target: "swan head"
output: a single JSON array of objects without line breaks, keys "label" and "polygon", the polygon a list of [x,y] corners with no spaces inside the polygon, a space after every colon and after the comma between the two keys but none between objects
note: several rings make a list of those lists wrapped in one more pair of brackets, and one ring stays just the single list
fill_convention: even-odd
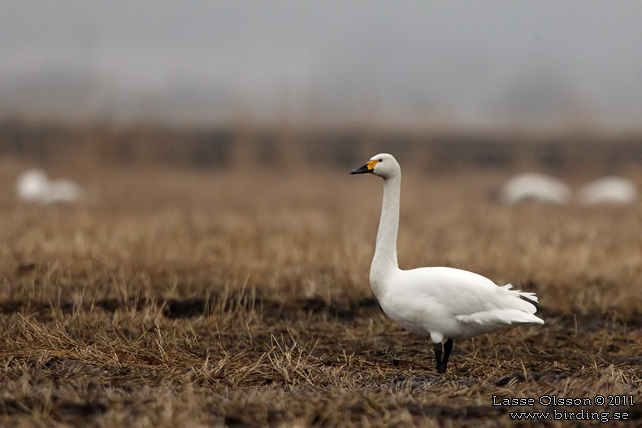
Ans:
[{"label": "swan head", "polygon": [[372,157],[366,164],[352,171],[351,174],[371,173],[379,176],[385,179],[388,179],[400,175],[400,167],[397,161],[392,155],[386,153],[382,153]]}]

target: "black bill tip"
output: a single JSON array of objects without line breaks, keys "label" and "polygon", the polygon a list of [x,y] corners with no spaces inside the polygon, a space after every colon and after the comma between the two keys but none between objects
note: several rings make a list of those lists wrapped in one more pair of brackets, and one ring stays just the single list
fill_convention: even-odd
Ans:
[{"label": "black bill tip", "polygon": [[350,174],[355,174],[372,173],[372,170],[368,168],[368,164],[366,164],[362,166],[351,171]]}]

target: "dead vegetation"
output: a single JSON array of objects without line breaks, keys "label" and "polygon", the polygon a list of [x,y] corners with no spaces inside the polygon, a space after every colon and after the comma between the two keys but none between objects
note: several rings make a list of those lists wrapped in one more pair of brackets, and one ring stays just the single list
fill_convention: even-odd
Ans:
[{"label": "dead vegetation", "polygon": [[431,426],[435,425],[488,426],[510,424],[512,410],[577,411],[579,406],[493,407],[492,396],[513,398],[551,396],[577,398],[614,395],[632,396],[635,406],[590,406],[595,411],[628,411],[631,425],[640,424],[642,375],[642,202],[630,207],[579,208],[534,206],[501,207],[488,197],[488,191],[505,176],[497,171],[404,176],[399,256],[402,267],[445,265],[468,269],[539,294],[545,327],[523,328],[456,344],[447,376],[436,375],[430,342],[399,329],[382,314],[368,287],[368,274],[380,208],[381,182],[318,167],[316,171],[283,176],[274,171],[198,173],[165,169],[95,171],[95,199],[78,206],[28,206],[14,202],[9,172],[4,170],[0,217],[0,338],[0,424],[10,426],[352,426]]}]

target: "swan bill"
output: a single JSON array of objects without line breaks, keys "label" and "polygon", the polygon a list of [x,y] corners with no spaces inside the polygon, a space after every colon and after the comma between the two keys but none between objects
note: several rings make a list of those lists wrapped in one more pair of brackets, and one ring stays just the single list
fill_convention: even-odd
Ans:
[{"label": "swan bill", "polygon": [[380,161],[377,160],[372,160],[360,167],[351,171],[351,174],[373,173],[375,165]]}]

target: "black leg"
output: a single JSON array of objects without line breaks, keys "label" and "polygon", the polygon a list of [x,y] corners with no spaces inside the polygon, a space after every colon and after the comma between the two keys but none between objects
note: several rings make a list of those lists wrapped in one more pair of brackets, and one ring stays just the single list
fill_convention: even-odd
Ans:
[{"label": "black leg", "polygon": [[442,374],[446,371],[444,366],[442,357],[443,353],[443,346],[441,342],[435,343],[434,350],[437,366],[437,372],[441,374]]},{"label": "black leg", "polygon": [[444,372],[446,371],[448,360],[452,350],[453,346],[453,340],[449,338],[446,342],[445,341],[444,347],[443,368]]}]

